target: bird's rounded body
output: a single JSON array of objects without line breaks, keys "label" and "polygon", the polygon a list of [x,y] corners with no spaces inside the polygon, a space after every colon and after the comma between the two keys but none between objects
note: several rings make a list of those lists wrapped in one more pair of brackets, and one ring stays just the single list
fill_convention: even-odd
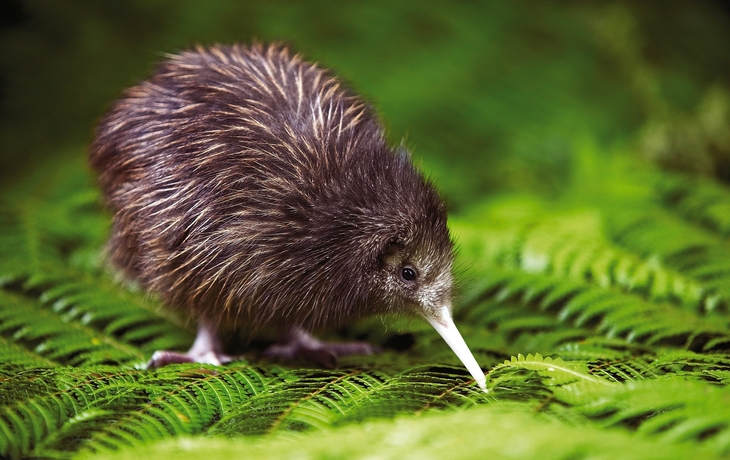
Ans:
[{"label": "bird's rounded body", "polygon": [[203,47],[167,58],[149,79],[127,90],[101,121],[89,153],[91,165],[98,173],[105,201],[113,214],[112,234],[107,248],[113,265],[173,308],[180,309],[216,331],[224,327],[274,328],[307,330],[342,324],[360,316],[393,312],[435,317],[445,308],[450,311],[453,258],[444,205],[433,186],[414,168],[405,149],[390,147],[371,107],[325,70],[290,53],[283,45]]}]

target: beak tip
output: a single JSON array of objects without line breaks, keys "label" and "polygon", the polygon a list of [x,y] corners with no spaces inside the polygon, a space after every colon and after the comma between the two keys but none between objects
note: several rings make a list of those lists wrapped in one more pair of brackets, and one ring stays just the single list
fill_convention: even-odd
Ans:
[{"label": "beak tip", "polygon": [[486,377],[483,379],[476,380],[476,382],[477,384],[484,393],[489,393],[489,389],[486,386]]},{"label": "beak tip", "polygon": [[469,371],[482,391],[489,394],[489,390],[486,387],[486,376],[478,365],[472,354],[452,320],[449,307],[445,307],[439,311],[440,314],[432,317],[426,317],[427,320],[442,337],[452,349]]}]

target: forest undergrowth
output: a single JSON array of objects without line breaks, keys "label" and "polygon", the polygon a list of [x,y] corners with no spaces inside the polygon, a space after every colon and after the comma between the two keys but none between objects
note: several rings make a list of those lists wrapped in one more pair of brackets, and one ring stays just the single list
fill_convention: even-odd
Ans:
[{"label": "forest undergrowth", "polygon": [[103,264],[103,246],[110,219],[99,203],[99,193],[81,157],[47,165],[3,192],[0,219],[0,455],[13,458],[30,457],[196,458],[201,454],[223,456],[331,458],[419,456],[419,452],[464,459],[491,453],[506,458],[562,458],[616,456],[623,458],[718,458],[730,455],[730,244],[730,189],[714,181],[662,172],[621,153],[606,154],[588,145],[575,150],[578,166],[572,186],[560,199],[547,200],[533,194],[494,195],[450,217],[450,225],[458,247],[457,274],[460,285],[454,319],[488,377],[488,393],[482,393],[438,335],[419,319],[374,317],[328,335],[335,338],[368,340],[383,347],[380,355],[343,359],[337,369],[321,369],[302,363],[275,364],[259,358],[266,339],[231,338],[243,351],[243,359],[221,368],[186,363],[148,371],[143,365],[155,349],[186,349],[193,339],[192,325],[161,307],[156,299],[115,281]]}]

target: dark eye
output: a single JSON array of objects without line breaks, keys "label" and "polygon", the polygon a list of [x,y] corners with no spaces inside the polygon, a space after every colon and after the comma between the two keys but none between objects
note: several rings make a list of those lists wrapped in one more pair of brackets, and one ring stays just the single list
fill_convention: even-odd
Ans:
[{"label": "dark eye", "polygon": [[417,274],[414,268],[410,266],[403,266],[400,273],[402,279],[409,282],[415,280],[417,276]]}]

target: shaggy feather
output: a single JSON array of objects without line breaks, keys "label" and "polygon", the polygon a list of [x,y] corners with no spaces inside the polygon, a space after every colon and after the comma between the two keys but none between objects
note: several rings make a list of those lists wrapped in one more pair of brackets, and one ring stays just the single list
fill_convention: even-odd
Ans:
[{"label": "shaggy feather", "polygon": [[[219,46],[183,52],[162,63],[152,77],[127,91],[100,123],[90,156],[109,206],[115,217],[108,247],[111,261],[129,277],[159,296],[170,306],[183,309],[192,316],[223,324],[242,322],[254,328],[299,326],[309,329],[341,324],[361,315],[392,312],[415,313],[450,302],[452,246],[446,226],[446,209],[433,187],[414,169],[407,156],[388,146],[373,110],[326,71],[291,54],[284,45]],[[420,272],[417,287],[409,287],[394,275],[403,263],[415,265]]]}]

